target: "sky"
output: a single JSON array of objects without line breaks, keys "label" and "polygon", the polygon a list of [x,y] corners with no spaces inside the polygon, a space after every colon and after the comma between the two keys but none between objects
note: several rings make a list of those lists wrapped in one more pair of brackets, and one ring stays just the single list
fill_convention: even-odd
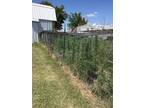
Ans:
[{"label": "sky", "polygon": [[[63,4],[65,8],[65,10],[68,14],[71,13],[77,12],[81,12],[83,17],[85,17],[88,21],[88,23],[93,25],[98,24],[113,24],[113,0],[47,0],[50,2],[55,6],[61,6],[59,5]],[[39,3],[43,0],[32,0],[33,3]]]}]

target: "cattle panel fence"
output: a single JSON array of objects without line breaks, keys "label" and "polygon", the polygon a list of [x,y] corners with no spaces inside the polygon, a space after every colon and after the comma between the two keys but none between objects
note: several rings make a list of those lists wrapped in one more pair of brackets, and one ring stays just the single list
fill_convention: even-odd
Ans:
[{"label": "cattle panel fence", "polygon": [[52,53],[65,64],[69,66],[74,73],[74,75],[77,75],[80,79],[89,84],[94,84],[94,81],[97,80],[98,82],[98,84],[105,85],[107,84],[107,89],[104,93],[104,91],[105,90],[100,90],[102,94],[100,95],[103,95],[103,92],[104,94],[109,96],[112,95],[112,87],[113,59],[113,46],[112,39],[102,39],[97,35],[99,34],[89,33],[90,34],[84,33],[64,33],[46,32],[41,32],[39,35],[39,41],[47,46],[48,50]]}]

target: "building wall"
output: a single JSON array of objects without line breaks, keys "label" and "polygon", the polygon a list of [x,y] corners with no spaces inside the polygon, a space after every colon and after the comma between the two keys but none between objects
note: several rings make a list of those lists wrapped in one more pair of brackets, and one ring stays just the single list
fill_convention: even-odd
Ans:
[{"label": "building wall", "polygon": [[39,22],[32,22],[32,42],[40,42],[38,40],[38,36],[39,26]]},{"label": "building wall", "polygon": [[40,27],[39,31],[41,32],[42,31],[52,31],[53,29],[53,24],[52,23],[54,22],[51,21],[41,20],[38,22],[40,22],[39,29]]},{"label": "building wall", "polygon": [[39,42],[38,35],[40,32],[45,31],[52,31],[53,29],[53,22],[51,21],[43,20],[39,20],[39,22],[32,21],[32,42]]}]

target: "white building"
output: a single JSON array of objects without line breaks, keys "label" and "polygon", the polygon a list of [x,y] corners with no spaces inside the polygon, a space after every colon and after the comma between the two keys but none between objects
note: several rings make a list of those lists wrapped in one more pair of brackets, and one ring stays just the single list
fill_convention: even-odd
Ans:
[{"label": "white building", "polygon": [[113,25],[105,25],[104,28],[106,30],[113,29]]},{"label": "white building", "polygon": [[111,25],[95,25],[85,24],[87,25],[83,25],[76,28],[76,32],[79,33],[85,32],[86,31],[99,30],[105,29],[106,30],[113,29],[113,26]]},{"label": "white building", "polygon": [[47,6],[39,4],[33,3],[32,6],[32,42],[39,42],[38,38],[38,34],[43,31],[53,31],[53,22],[56,21],[56,17],[55,8],[51,7],[52,6]]},{"label": "white building", "polygon": [[76,32],[80,33],[86,31],[94,30],[96,28],[94,26],[87,24],[80,26],[76,28]]}]

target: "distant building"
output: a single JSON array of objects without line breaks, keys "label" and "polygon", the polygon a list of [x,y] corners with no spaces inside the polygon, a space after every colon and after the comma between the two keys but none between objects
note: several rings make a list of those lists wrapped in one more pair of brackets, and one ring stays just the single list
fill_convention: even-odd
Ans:
[{"label": "distant building", "polygon": [[87,25],[83,25],[76,28],[76,32],[79,33],[87,31],[90,31],[95,29],[94,26],[86,24]]},{"label": "distant building", "polygon": [[103,29],[108,30],[109,30],[113,29],[113,25],[105,25]]},{"label": "distant building", "polygon": [[108,30],[113,29],[113,26],[111,25],[93,25],[88,24],[80,26],[79,26],[73,31],[78,33],[89,32],[99,30]]},{"label": "distant building", "polygon": [[49,6],[47,6],[39,4],[33,3],[32,6],[32,42],[39,42],[38,38],[38,34],[43,31],[53,31],[53,22],[56,21],[56,16],[55,9],[53,7]]}]

